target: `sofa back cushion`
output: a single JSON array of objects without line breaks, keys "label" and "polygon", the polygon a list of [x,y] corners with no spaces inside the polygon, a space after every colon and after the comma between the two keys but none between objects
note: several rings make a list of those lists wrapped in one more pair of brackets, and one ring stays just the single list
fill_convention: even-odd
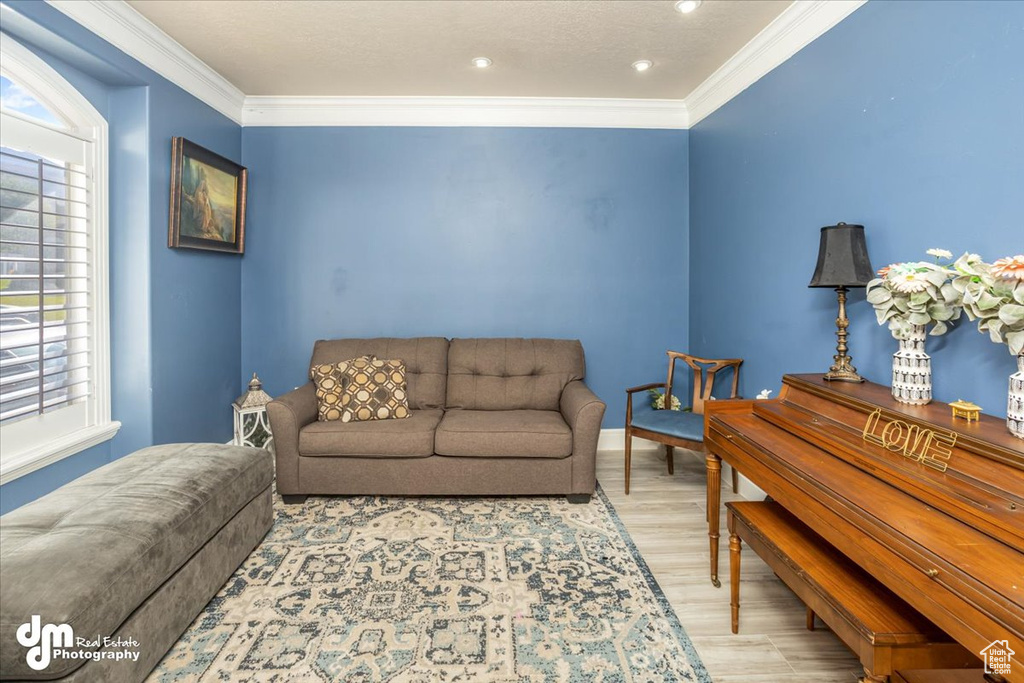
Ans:
[{"label": "sofa back cushion", "polygon": [[491,339],[453,339],[449,345],[447,407],[471,410],[558,410],[561,392],[569,382],[583,379],[585,374],[584,352],[579,340],[495,338]]},{"label": "sofa back cushion", "polygon": [[424,337],[420,338],[386,338],[319,340],[315,343],[310,366],[332,363],[368,355],[384,360],[402,360],[405,364],[409,407],[414,410],[439,409],[445,407],[448,351],[448,340],[440,337]]}]

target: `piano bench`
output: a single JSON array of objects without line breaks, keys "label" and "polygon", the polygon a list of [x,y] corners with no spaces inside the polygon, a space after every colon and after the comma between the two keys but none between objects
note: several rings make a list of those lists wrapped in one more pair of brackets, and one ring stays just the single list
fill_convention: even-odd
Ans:
[{"label": "piano bench", "polygon": [[808,628],[813,628],[810,613],[816,614],[859,658],[864,668],[866,683],[886,682],[896,669],[928,669],[978,667],[978,658],[957,643],[778,504],[778,502],[727,502],[730,537],[730,561],[732,632],[738,633],[740,560],[741,542],[746,542],[805,604],[809,611]]}]

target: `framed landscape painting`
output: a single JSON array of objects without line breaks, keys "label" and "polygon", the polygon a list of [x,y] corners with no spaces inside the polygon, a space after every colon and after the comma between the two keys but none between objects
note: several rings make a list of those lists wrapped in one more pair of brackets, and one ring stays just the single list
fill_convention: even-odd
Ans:
[{"label": "framed landscape painting", "polygon": [[247,175],[247,169],[231,161],[181,137],[174,137],[172,142],[171,204],[168,247],[176,248],[193,248],[240,254],[244,253],[244,239]]}]

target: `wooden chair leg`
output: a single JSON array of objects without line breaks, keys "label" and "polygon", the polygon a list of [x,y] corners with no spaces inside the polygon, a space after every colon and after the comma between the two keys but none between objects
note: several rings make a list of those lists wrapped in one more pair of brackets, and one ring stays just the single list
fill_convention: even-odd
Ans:
[{"label": "wooden chair leg", "polygon": [[630,481],[631,459],[631,446],[632,436],[631,431],[627,428],[625,433],[624,454],[625,480],[625,494],[629,495]]},{"label": "wooden chair leg", "polygon": [[738,473],[735,467],[731,466],[732,487],[733,493],[738,493]]},{"label": "wooden chair leg", "polygon": [[739,595],[741,547],[741,541],[735,530],[735,524],[730,511],[729,519],[730,539],[729,543],[730,551],[730,580],[731,630],[733,634],[738,634],[739,616]]},{"label": "wooden chair leg", "polygon": [[666,445],[666,459],[668,471],[668,474],[673,475],[674,473],[674,447],[672,446]]},{"label": "wooden chair leg", "polygon": [[806,622],[806,626],[807,630],[811,631],[815,630],[815,614],[813,610],[809,607],[807,607]]}]

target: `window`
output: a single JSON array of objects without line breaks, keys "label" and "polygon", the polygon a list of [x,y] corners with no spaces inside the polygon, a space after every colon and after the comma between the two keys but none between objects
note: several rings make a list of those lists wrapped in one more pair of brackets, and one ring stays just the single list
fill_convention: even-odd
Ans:
[{"label": "window", "polygon": [[45,63],[6,35],[2,35],[0,77],[0,484],[112,437],[119,425],[110,421],[107,291],[106,156],[106,123],[87,100]]}]

